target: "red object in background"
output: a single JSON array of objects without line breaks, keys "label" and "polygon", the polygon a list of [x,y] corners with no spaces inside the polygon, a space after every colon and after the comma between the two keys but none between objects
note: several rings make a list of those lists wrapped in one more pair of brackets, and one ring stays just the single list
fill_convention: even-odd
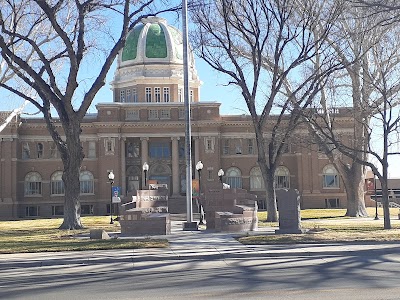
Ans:
[{"label": "red object in background", "polygon": [[369,178],[365,179],[365,190],[368,195],[373,195],[375,192],[375,182],[374,178]]}]

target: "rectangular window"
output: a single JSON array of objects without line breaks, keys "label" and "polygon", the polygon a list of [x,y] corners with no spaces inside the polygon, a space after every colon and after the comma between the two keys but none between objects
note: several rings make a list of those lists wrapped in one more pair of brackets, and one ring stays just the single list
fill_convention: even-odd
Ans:
[{"label": "rectangular window", "polygon": [[182,88],[179,88],[178,91],[178,101],[180,102],[184,102],[183,97],[183,93]]},{"label": "rectangular window", "polygon": [[43,150],[44,148],[42,143],[38,143],[37,146],[37,158],[43,158]]},{"label": "rectangular window", "polygon": [[112,144],[111,140],[108,140],[106,143],[106,152],[112,152],[113,150]]},{"label": "rectangular window", "polygon": [[132,101],[133,103],[137,103],[138,101],[137,89],[136,88],[132,88]]},{"label": "rectangular window", "polygon": [[253,139],[248,139],[248,154],[254,154],[254,148]]},{"label": "rectangular window", "polygon": [[325,174],[327,175],[323,175],[323,187],[326,188],[339,188],[339,184],[338,177],[336,174]]},{"label": "rectangular window", "polygon": [[40,182],[32,182],[29,181],[25,182],[25,195],[41,195],[41,187],[42,183]]},{"label": "rectangular window", "polygon": [[264,182],[262,177],[261,174],[257,174],[255,175],[251,175],[250,178],[250,190],[254,191],[255,190],[260,190],[264,189]]},{"label": "rectangular window", "polygon": [[193,90],[190,90],[189,95],[189,101],[192,102],[194,101],[194,94]]},{"label": "rectangular window", "polygon": [[158,110],[149,110],[149,120],[159,119],[158,112]]},{"label": "rectangular window", "polygon": [[206,148],[208,150],[212,150],[213,149],[212,144],[212,140],[208,139],[207,141]]},{"label": "rectangular window", "polygon": [[287,176],[275,176],[275,187],[276,189],[280,189],[289,188],[289,177]]},{"label": "rectangular window", "polygon": [[160,111],[160,119],[170,119],[170,110],[166,110],[164,109]]},{"label": "rectangular window", "polygon": [[170,143],[164,142],[151,142],[149,146],[149,153],[151,158],[170,158],[171,156],[171,154]]},{"label": "rectangular window", "polygon": [[88,158],[96,158],[96,142],[93,141],[89,141],[88,146]]},{"label": "rectangular window", "polygon": [[226,177],[226,183],[232,188],[242,188],[242,178],[240,177],[236,177],[237,176],[233,177]]},{"label": "rectangular window", "polygon": [[161,102],[161,89],[160,87],[156,87],[154,88],[155,102]]},{"label": "rectangular window", "polygon": [[164,87],[163,90],[163,98],[164,102],[170,102],[170,88],[168,87]]},{"label": "rectangular window", "polygon": [[241,142],[239,139],[237,142],[236,140],[235,149],[235,154],[242,154],[242,147]]},{"label": "rectangular window", "polygon": [[145,98],[146,102],[152,102],[152,89],[150,87],[146,87],[145,90]]},{"label": "rectangular window", "polygon": [[95,214],[92,212],[94,211],[93,209],[93,205],[81,205],[81,215],[91,215]]},{"label": "rectangular window", "polygon": [[94,194],[94,188],[93,181],[91,180],[86,180],[84,181],[80,181],[80,194]]},{"label": "rectangular window", "polygon": [[132,94],[131,96],[131,91],[132,90],[128,89],[126,91],[126,102],[129,103],[132,101],[132,96],[131,98]]},{"label": "rectangular window", "polygon": [[114,155],[115,147],[115,138],[107,138],[109,139],[104,139],[105,156],[106,155]]},{"label": "rectangular window", "polygon": [[325,207],[328,208],[339,208],[340,206],[340,202],[338,198],[333,198],[329,199],[325,199]]},{"label": "rectangular window", "polygon": [[28,217],[34,217],[39,216],[39,206],[27,206],[25,209],[25,216]]},{"label": "rectangular window", "polygon": [[206,150],[210,151],[213,150],[213,140],[209,138],[207,139],[206,140]]},{"label": "rectangular window", "polygon": [[125,102],[125,90],[121,90],[120,93],[120,102]]},{"label": "rectangular window", "polygon": [[29,159],[30,157],[30,150],[29,143],[24,143],[22,147],[22,159]]},{"label": "rectangular window", "polygon": [[64,182],[61,180],[54,180],[56,181],[51,181],[51,194],[54,195],[64,195],[65,191],[64,190]]},{"label": "rectangular window", "polygon": [[52,215],[55,216],[63,216],[64,214],[64,206],[60,205],[56,206],[52,206]]},{"label": "rectangular window", "polygon": [[229,153],[230,148],[230,144],[228,139],[227,138],[224,142],[223,149],[223,154],[225,155],[229,155],[230,151]]},{"label": "rectangular window", "polygon": [[138,110],[127,110],[126,113],[126,120],[140,120],[140,113],[139,115],[140,111]]}]

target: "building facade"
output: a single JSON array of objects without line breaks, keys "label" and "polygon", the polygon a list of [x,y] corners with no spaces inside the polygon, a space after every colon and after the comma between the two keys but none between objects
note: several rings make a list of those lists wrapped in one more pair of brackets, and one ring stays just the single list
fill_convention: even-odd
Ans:
[{"label": "building facade", "polygon": [[[142,167],[145,162],[149,165],[146,179],[169,185],[170,203],[175,203],[174,211],[185,211],[186,171],[184,154],[185,136],[185,113],[183,99],[182,40],[181,33],[161,18],[152,17],[146,19],[129,34],[125,48],[119,55],[117,69],[112,82],[113,98],[109,103],[97,104],[97,114],[88,114],[83,120],[81,140],[85,155],[81,168],[81,215],[104,215],[110,213],[110,185],[107,178],[108,172],[112,170],[115,175],[115,186],[121,187],[122,196],[134,194],[136,190],[145,188],[145,178]],[[64,189],[62,175],[63,166],[56,147],[47,131],[45,122],[39,118],[26,118],[16,117],[1,134],[0,147],[0,219],[9,219],[63,216]],[[191,103],[191,123],[193,168],[200,159],[204,166],[201,175],[201,189],[209,182],[219,180],[217,173],[222,168],[225,174],[223,180],[233,188],[240,187],[258,195],[261,204],[266,195],[260,170],[257,164],[257,148],[251,117],[244,115],[220,115],[220,103],[200,101],[200,90],[201,82],[196,71],[194,58],[191,53],[189,61],[189,99]],[[340,177],[325,155],[318,151],[318,147],[309,142],[307,130],[298,129],[297,135],[302,142],[287,145],[285,153],[275,175],[277,188],[296,188],[302,194],[301,208],[346,207],[346,195]],[[335,121],[345,135],[352,136],[352,118],[347,109],[337,109],[335,113]],[[193,176],[198,179],[198,173],[193,169]],[[10,113],[4,112],[4,118]]]}]

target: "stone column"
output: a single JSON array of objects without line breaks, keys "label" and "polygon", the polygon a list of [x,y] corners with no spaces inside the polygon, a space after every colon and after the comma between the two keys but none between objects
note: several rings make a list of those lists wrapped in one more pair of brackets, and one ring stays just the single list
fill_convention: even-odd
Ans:
[{"label": "stone column", "polygon": [[[142,181],[142,187],[146,186],[145,185],[145,178],[142,167],[145,162],[147,162],[149,165],[148,156],[148,142],[149,138],[147,137],[142,137],[141,139],[140,137],[141,143],[141,163]],[[149,172],[147,175],[147,177],[149,176]],[[150,178],[146,178],[148,179]]]},{"label": "stone column", "polygon": [[180,138],[178,137],[171,137],[172,143],[172,189],[173,195],[179,195],[179,190],[180,192],[179,185],[179,149],[178,142]]},{"label": "stone column", "polygon": [[[195,167],[197,163],[200,159],[200,138],[198,137],[194,137],[194,161],[193,163]],[[198,173],[197,170],[194,171],[195,175],[195,179],[199,179]]]},{"label": "stone column", "polygon": [[125,150],[126,146],[125,144],[126,138],[121,138],[120,140],[120,144],[121,152],[120,150],[121,160],[120,158],[121,164],[121,169],[120,167],[121,173],[121,195],[125,196],[126,194],[126,157]]}]

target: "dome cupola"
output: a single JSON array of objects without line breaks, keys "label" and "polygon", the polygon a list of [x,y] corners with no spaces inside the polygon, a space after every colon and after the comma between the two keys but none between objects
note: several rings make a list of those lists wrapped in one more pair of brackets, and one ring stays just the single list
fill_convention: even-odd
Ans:
[{"label": "dome cupola", "polygon": [[[120,56],[120,65],[130,65],[148,63],[174,63],[183,64],[183,50],[182,35],[175,27],[168,25],[166,20],[158,17],[149,17],[142,20],[142,24],[136,26],[128,35],[125,46]],[[190,61],[193,62],[193,56],[191,55]]]},{"label": "dome cupola", "polygon": [[[129,88],[137,88],[139,101],[143,98],[143,88],[156,88],[157,94],[160,87],[170,87],[171,95],[171,101],[179,101],[178,91],[183,88],[183,37],[180,31],[175,27],[168,25],[167,20],[159,17],[148,17],[141,20],[141,23],[135,26],[128,34],[124,47],[119,53],[117,66],[111,86],[115,94],[115,101],[118,101],[118,94],[122,90]],[[198,91],[201,84],[196,71],[193,53],[189,48],[189,85],[195,96],[194,98],[199,99],[198,95]],[[122,95],[120,98],[125,99]]]}]

